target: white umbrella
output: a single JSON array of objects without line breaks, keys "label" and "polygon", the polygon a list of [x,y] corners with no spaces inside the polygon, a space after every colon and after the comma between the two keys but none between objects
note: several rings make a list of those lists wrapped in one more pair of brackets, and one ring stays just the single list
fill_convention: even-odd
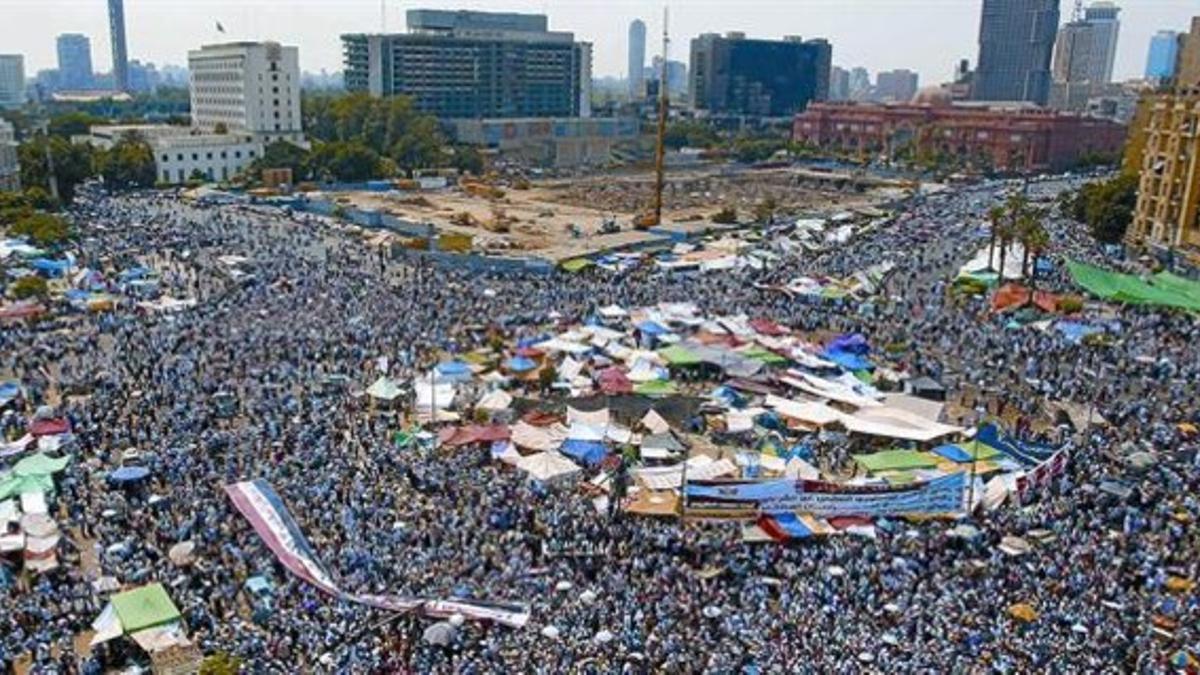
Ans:
[{"label": "white umbrella", "polygon": [[846,573],[845,569],[839,566],[833,565],[827,568],[826,571],[827,575],[833,577],[837,577],[844,576]]},{"label": "white umbrella", "polygon": [[703,608],[702,613],[705,617],[710,618],[716,618],[721,616],[722,612],[721,608],[713,605],[708,605]]},{"label": "white umbrella", "polygon": [[443,647],[447,647],[453,643],[457,631],[456,627],[448,622],[443,621],[434,624],[425,629],[422,638],[425,643]]},{"label": "white umbrella", "polygon": [[168,556],[171,562],[177,566],[183,567],[191,564],[195,562],[195,543],[189,540],[173,545],[168,552]]},{"label": "white umbrella", "polygon": [[557,639],[560,633],[558,628],[552,625],[547,625],[542,629],[541,634],[545,637],[552,639]]},{"label": "white umbrella", "polygon": [[558,582],[555,586],[555,590],[560,592],[567,591],[573,588],[572,582],[565,580]]},{"label": "white umbrella", "polygon": [[585,604],[591,604],[596,600],[597,594],[593,591],[589,590],[584,592],[579,595],[579,600]]},{"label": "white umbrella", "polygon": [[593,637],[594,641],[600,644],[605,644],[613,640],[615,636],[613,633],[607,630],[601,630]]}]

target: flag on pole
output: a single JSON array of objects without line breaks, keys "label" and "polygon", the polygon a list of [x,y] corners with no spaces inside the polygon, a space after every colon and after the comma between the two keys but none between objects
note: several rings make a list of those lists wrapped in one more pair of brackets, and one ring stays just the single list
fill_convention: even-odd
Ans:
[{"label": "flag on pole", "polygon": [[218,21],[216,23],[216,30],[221,33],[225,33],[225,30],[222,24]]}]

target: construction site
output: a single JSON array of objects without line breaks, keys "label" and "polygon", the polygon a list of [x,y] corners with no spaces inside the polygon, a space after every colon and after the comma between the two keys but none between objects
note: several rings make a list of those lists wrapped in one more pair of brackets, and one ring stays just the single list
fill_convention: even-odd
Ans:
[{"label": "construction site", "polygon": [[656,175],[650,170],[563,180],[530,181],[524,178],[494,176],[464,180],[440,189],[341,192],[325,195],[343,206],[386,214],[409,222],[433,225],[437,232],[470,236],[470,248],[477,252],[504,253],[542,258],[554,262],[638,245],[660,238],[663,232],[694,236],[709,230],[752,224],[767,208],[782,217],[820,215],[871,208],[902,195],[911,185],[877,177],[794,168],[736,169],[723,166],[669,172],[663,177],[661,217],[654,218]]}]

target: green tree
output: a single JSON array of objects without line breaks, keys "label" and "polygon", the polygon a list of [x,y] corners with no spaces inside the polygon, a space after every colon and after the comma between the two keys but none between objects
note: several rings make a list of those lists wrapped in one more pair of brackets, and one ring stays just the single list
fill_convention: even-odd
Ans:
[{"label": "green tree", "polygon": [[360,181],[378,177],[381,173],[379,153],[359,142],[346,142],[336,141],[319,145],[312,153],[311,162],[314,175],[323,179],[345,181]]},{"label": "green tree", "polygon": [[755,222],[766,224],[772,220],[778,207],[777,201],[772,197],[768,196],[755,205],[753,214]]},{"label": "green tree", "polygon": [[15,236],[26,236],[38,246],[52,246],[64,243],[70,237],[70,228],[67,222],[59,216],[46,213],[35,212],[22,216],[8,228],[8,234]]},{"label": "green tree", "polygon": [[450,149],[452,155],[450,161],[451,165],[461,173],[469,173],[477,176],[484,174],[485,166],[483,155],[476,147],[468,145],[457,145]]},{"label": "green tree", "polygon": [[736,209],[730,206],[726,206],[712,216],[711,221],[718,224],[736,224],[738,221],[738,217]]},{"label": "green tree", "polygon": [[263,169],[280,169],[284,168],[291,169],[294,180],[303,180],[309,178],[311,153],[304,148],[284,140],[280,140],[267,145],[264,149],[262,156],[255,160],[246,172],[255,176],[260,175]]},{"label": "green tree", "polygon": [[94,175],[94,148],[89,144],[74,144],[64,138],[51,136],[38,135],[21,144],[18,149],[22,185],[29,187],[35,186],[47,188],[49,184],[46,157],[47,147],[53,162],[60,198],[65,202],[70,202],[78,185]]},{"label": "green tree", "polygon": [[46,280],[38,276],[31,275],[20,278],[11,285],[10,292],[13,298],[20,300],[35,298],[43,299],[49,296],[48,285]]},{"label": "green tree", "polygon": [[1071,214],[1078,220],[1087,224],[1091,235],[1098,241],[1108,244],[1115,244],[1121,241],[1132,218],[1137,199],[1138,176],[1133,174],[1123,174],[1110,180],[1088,183],[1079,190],[1072,205]]},{"label": "green tree", "polygon": [[997,205],[990,208],[988,212],[989,234],[988,269],[992,269],[992,262],[994,258],[998,235],[999,230],[1005,217],[1005,211],[1002,206]]},{"label": "green tree", "polygon": [[69,111],[52,117],[49,122],[49,133],[53,136],[65,138],[69,140],[71,136],[89,134],[91,126],[106,124],[109,120],[83,111]]},{"label": "green tree", "polygon": [[201,663],[199,671],[200,675],[238,675],[242,664],[242,660],[225,652],[218,652],[205,658]]},{"label": "green tree", "polygon": [[96,153],[96,169],[103,178],[106,185],[111,188],[153,187],[157,177],[153,149],[139,133],[124,134],[110,149]]},{"label": "green tree", "polygon": [[667,126],[664,135],[664,145],[669,148],[677,150],[684,147],[695,148],[709,148],[715,146],[719,141],[719,135],[709,126],[701,122],[691,121],[677,121]]}]

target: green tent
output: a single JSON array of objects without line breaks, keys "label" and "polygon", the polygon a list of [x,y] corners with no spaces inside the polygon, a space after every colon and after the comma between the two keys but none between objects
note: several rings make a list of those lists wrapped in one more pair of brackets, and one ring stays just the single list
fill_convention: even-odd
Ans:
[{"label": "green tent", "polygon": [[70,457],[52,458],[43,453],[39,453],[20,460],[13,468],[13,474],[20,477],[47,475],[62,471],[70,461]]},{"label": "green tent", "polygon": [[675,344],[664,348],[658,351],[658,354],[664,358],[670,366],[688,366],[701,364],[702,361],[700,357],[690,350],[682,346]]},{"label": "green tent", "polygon": [[677,394],[677,388],[674,383],[666,380],[652,380],[637,385],[634,389],[635,394],[646,396],[667,396]]},{"label": "green tent", "polygon": [[868,472],[873,472],[937,468],[939,458],[929,453],[909,450],[895,449],[871,454],[853,455],[853,459]]},{"label": "green tent", "polygon": [[41,492],[50,493],[54,492],[54,483],[50,474],[42,474],[26,476],[18,476],[11,472],[0,474],[0,500],[19,496],[28,493]]},{"label": "green tent", "polygon": [[1183,295],[1195,300],[1200,300],[1200,282],[1176,275],[1170,272],[1165,271],[1157,274],[1152,278],[1153,284],[1157,287],[1166,289]]},{"label": "green tent", "polygon": [[739,353],[743,356],[763,363],[769,365],[782,365],[788,363],[788,359],[766,349],[756,345],[740,351]]},{"label": "green tent", "polygon": [[111,602],[124,632],[127,634],[177,621],[181,618],[181,614],[160,583],[155,583],[111,596]]},{"label": "green tent", "polygon": [[593,265],[594,264],[591,260],[584,258],[577,258],[563,261],[560,266],[561,266],[563,270],[572,273],[576,273]]},{"label": "green tent", "polygon": [[1190,292],[1192,282],[1173,275],[1165,276],[1161,274],[1154,278],[1158,284],[1154,285],[1134,275],[1111,272],[1098,267],[1074,261],[1067,261],[1068,269],[1075,283],[1090,293],[1105,300],[1122,303],[1171,307],[1200,312],[1200,297]]},{"label": "green tent", "polygon": [[998,449],[975,440],[972,440],[967,442],[954,444],[978,461],[983,461],[1005,456]]}]

